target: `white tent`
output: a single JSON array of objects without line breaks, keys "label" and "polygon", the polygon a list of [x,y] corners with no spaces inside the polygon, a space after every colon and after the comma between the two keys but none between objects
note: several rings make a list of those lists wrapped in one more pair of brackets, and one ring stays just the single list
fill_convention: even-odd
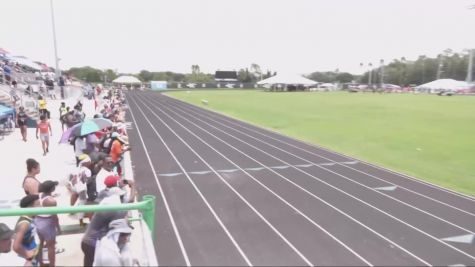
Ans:
[{"label": "white tent", "polygon": [[317,82],[306,78],[299,75],[283,74],[278,74],[274,76],[257,82],[258,85],[272,85],[276,84],[289,85],[312,85],[317,84]]},{"label": "white tent", "polygon": [[467,88],[471,85],[463,81],[459,81],[451,79],[440,79],[424,84],[420,85],[414,88],[417,90],[424,90],[439,91],[443,90],[450,91],[454,91]]},{"label": "white tent", "polygon": [[120,84],[141,84],[141,82],[140,80],[133,76],[121,76],[116,79],[112,81],[113,83]]}]

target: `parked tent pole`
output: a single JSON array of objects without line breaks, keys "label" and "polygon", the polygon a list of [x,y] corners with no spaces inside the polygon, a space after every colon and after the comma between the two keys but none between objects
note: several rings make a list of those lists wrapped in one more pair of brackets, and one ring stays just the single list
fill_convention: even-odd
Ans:
[{"label": "parked tent pole", "polygon": [[473,60],[473,56],[474,49],[470,49],[469,56],[469,61],[467,74],[466,81],[467,83],[471,83],[472,81],[472,76]]}]

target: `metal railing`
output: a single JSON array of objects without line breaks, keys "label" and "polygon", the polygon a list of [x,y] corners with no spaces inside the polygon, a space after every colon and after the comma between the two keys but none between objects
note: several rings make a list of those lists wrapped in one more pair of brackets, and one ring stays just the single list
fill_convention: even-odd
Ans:
[{"label": "metal railing", "polygon": [[133,203],[113,205],[94,205],[72,206],[43,207],[25,208],[4,209],[0,210],[0,217],[30,215],[42,215],[63,214],[95,212],[109,212],[116,211],[139,210],[142,212],[143,219],[150,230],[153,240],[155,237],[155,208],[156,210],[155,196],[149,195],[145,195],[142,201]]}]

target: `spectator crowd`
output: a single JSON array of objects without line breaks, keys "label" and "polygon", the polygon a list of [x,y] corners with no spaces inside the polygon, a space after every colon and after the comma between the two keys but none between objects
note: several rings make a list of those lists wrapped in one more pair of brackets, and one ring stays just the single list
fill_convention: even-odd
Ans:
[{"label": "spectator crowd", "polygon": [[[49,110],[46,98],[40,97],[39,106],[40,119],[36,124],[36,138],[40,140],[44,157],[50,153],[50,139],[53,135],[51,123],[61,123],[62,133],[56,133],[64,143],[71,145],[71,154],[77,165],[65,179],[66,188],[70,194],[69,205],[73,206],[86,205],[102,205],[128,203],[135,200],[136,190],[134,181],[125,179],[124,172],[124,153],[130,150],[124,119],[125,109],[125,99],[121,90],[114,88],[107,90],[96,87],[93,96],[95,115],[88,119],[83,111],[83,103],[79,99],[71,109],[63,101],[58,111],[60,122],[50,122],[51,112],[57,112]],[[129,248],[129,239],[133,229],[128,222],[128,212],[104,212],[77,214],[70,214],[85,231],[81,244],[78,244],[84,254],[83,266],[130,266],[138,263],[134,258]],[[17,255],[17,260],[26,266],[54,266],[62,264],[56,262],[56,254],[64,252],[57,243],[57,236],[61,234],[60,219],[59,215],[37,215],[35,216],[20,216],[13,230],[6,225],[0,222],[0,262],[2,262],[2,254],[12,251]],[[37,177],[41,171],[40,162],[30,157],[26,162],[26,174],[21,184],[25,193],[19,204],[21,208],[53,207],[58,206],[56,188],[62,184],[58,181],[48,180],[40,182]],[[20,128],[22,142],[27,142],[27,124],[28,116],[21,106],[16,115],[15,123]],[[74,129],[99,120],[104,121],[108,124],[96,131],[82,134]]]}]

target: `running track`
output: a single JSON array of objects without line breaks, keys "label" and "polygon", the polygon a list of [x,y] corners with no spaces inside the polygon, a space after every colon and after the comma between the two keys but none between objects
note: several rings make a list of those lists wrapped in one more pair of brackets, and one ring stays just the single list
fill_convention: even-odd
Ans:
[{"label": "running track", "polygon": [[157,228],[156,248],[159,265],[222,266],[336,265],[343,266],[382,265],[403,266],[448,265],[475,266],[475,199],[421,181],[362,161],[290,138],[153,92],[131,92],[126,94],[129,107],[126,118],[131,124],[129,135],[133,145],[132,162],[140,194],[152,194],[157,196]]}]

